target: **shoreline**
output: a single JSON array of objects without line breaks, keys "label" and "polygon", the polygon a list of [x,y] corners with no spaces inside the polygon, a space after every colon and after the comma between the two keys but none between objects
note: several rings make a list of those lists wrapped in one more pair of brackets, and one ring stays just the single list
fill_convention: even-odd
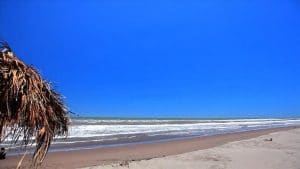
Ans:
[{"label": "shoreline", "polygon": [[[203,135],[185,136],[181,136],[163,137],[159,136],[154,138],[148,139],[142,138],[144,139],[138,139],[134,140],[131,142],[121,142],[117,141],[112,144],[101,143],[97,142],[96,143],[90,142],[78,143],[71,145],[60,145],[58,146],[52,143],[52,144],[48,152],[48,153],[61,152],[67,152],[74,151],[87,150],[105,148],[123,147],[135,145],[156,144],[167,142],[180,141],[185,140],[196,139],[206,137],[230,134],[248,132],[253,132],[261,130],[276,129],[285,128],[296,127],[300,127],[300,126],[287,126],[285,127],[278,127],[262,128],[258,128],[249,130],[241,131],[231,131],[222,133]],[[20,152],[8,153],[6,157],[22,156],[25,151],[24,152]],[[34,150],[35,149],[32,148],[28,149],[27,154],[29,155],[33,154]],[[130,135],[127,136],[131,137]],[[144,134],[139,134],[142,135]]]},{"label": "shoreline", "polygon": [[[48,153],[42,165],[42,168],[57,168],[66,169],[87,167],[113,163],[125,161],[134,161],[143,160],[167,156],[180,154],[199,150],[206,149],[218,146],[234,141],[244,140],[257,137],[271,133],[281,131],[298,128],[300,127],[282,127],[280,128],[275,128],[241,132],[232,133],[209,136],[204,136],[195,138],[183,139],[171,141],[166,141],[154,143],[133,144],[121,146],[107,147],[69,151],[59,152],[52,152]],[[0,168],[6,169],[15,168],[21,156],[9,156],[6,160],[0,161]],[[30,159],[30,155],[27,155],[24,160],[23,166],[28,166]]]}]

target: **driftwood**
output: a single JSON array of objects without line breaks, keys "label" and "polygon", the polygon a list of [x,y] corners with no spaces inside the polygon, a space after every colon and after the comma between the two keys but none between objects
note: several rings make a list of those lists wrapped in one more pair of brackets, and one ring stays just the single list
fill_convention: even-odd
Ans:
[{"label": "driftwood", "polygon": [[12,144],[20,144],[24,147],[35,142],[36,146],[32,159],[32,166],[35,168],[41,164],[46,155],[52,140],[56,136],[66,136],[67,134],[69,121],[67,108],[64,105],[61,95],[54,91],[48,82],[42,79],[37,70],[30,66],[24,63],[16,57],[6,42],[1,42],[0,47],[1,52],[0,55],[0,143],[9,137],[13,140]]}]

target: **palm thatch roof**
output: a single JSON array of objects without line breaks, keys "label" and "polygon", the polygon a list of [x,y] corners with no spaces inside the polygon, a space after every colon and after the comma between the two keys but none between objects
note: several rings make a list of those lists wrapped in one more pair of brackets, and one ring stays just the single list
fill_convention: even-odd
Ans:
[{"label": "palm thatch roof", "polygon": [[67,135],[69,121],[67,108],[64,105],[61,95],[54,91],[48,82],[42,79],[37,70],[30,66],[24,63],[16,57],[6,42],[0,42],[0,123],[0,143],[9,137],[13,140],[12,144],[16,144],[18,142],[25,147],[30,144],[36,143],[36,147],[32,159],[32,163],[34,167],[39,166],[42,162],[54,137],[60,135]]}]

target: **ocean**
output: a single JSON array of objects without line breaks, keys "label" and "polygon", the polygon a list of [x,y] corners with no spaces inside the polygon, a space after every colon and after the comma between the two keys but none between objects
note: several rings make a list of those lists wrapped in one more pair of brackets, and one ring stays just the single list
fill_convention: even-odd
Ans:
[{"label": "ocean", "polygon": [[[151,143],[164,141],[181,139],[213,135],[246,131],[281,127],[296,126],[300,126],[300,118],[286,119],[272,118],[274,119],[153,119],[119,118],[87,118],[81,117],[79,118],[72,118],[72,122],[69,131],[68,137],[59,137],[55,138],[50,148],[49,152],[61,151],[65,151],[85,149],[91,149],[101,147],[117,146],[131,144]],[[10,142],[4,142],[3,145],[10,148],[9,149],[8,155],[15,155],[23,152],[25,150],[20,150],[18,146],[10,146]]]}]

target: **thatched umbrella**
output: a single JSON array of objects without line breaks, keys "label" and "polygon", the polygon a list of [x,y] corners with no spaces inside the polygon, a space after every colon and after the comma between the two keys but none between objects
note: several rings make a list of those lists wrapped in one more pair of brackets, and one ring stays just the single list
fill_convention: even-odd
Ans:
[{"label": "thatched umbrella", "polygon": [[42,79],[37,70],[32,67],[25,64],[16,57],[6,42],[0,42],[0,48],[1,52],[0,57],[0,143],[4,141],[7,137],[14,139],[13,140],[12,144],[20,144],[26,147],[29,144],[36,143],[36,147],[32,159],[33,159],[32,163],[34,167],[39,166],[45,157],[45,156],[54,137],[60,135],[67,135],[69,119],[68,116],[68,111],[64,105],[61,95],[54,91],[48,82]]}]

